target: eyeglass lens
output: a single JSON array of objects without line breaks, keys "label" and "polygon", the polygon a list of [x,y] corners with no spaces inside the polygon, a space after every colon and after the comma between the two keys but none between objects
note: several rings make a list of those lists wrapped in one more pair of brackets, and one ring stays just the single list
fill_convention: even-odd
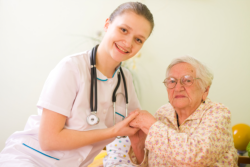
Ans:
[{"label": "eyeglass lens", "polygon": [[[194,80],[194,78],[192,76],[186,75],[182,77],[181,77],[180,81],[182,85],[189,86],[193,84]],[[169,78],[167,78],[164,82],[165,86],[169,88],[174,88],[176,85],[178,81],[178,79],[171,77]]]}]

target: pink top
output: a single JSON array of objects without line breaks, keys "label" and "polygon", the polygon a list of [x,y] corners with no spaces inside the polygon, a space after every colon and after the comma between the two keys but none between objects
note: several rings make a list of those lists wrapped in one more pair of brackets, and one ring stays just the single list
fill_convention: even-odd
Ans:
[{"label": "pink top", "polygon": [[[195,166],[199,167],[204,166],[229,167],[237,167],[237,161],[238,157],[236,149],[234,147],[231,124],[231,114],[228,108],[220,103],[215,103],[206,98],[206,102],[201,104],[195,112],[191,115],[178,127],[176,115],[174,108],[169,103],[163,106],[156,112],[155,116],[158,121],[151,126],[145,142],[146,152],[146,156],[140,166],[174,167],[178,167]],[[132,149],[130,149],[129,154],[133,163],[137,164],[137,162]]]}]

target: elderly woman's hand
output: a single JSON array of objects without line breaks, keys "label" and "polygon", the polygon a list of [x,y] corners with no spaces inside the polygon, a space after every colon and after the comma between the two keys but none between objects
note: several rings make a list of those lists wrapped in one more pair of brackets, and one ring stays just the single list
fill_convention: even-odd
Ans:
[{"label": "elderly woman's hand", "polygon": [[118,123],[112,127],[111,128],[114,135],[115,136],[129,136],[133,135],[139,130],[141,129],[130,126],[130,122],[134,120],[139,113],[140,112],[136,111],[132,113],[122,121]]},{"label": "elderly woman's hand", "polygon": [[133,121],[131,121],[129,125],[135,128],[139,128],[146,134],[148,134],[149,130],[150,127],[157,121],[154,117],[154,116],[149,113],[148,111],[144,110],[140,110],[139,112],[138,110],[136,111],[140,113],[139,114]]}]

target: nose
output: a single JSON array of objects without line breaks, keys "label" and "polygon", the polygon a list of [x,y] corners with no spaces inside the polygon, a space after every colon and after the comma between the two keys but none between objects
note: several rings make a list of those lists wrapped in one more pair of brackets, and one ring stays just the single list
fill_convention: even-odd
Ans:
[{"label": "nose", "polygon": [[176,85],[175,88],[176,91],[180,91],[184,90],[184,85],[182,84],[180,80],[178,80]]},{"label": "nose", "polygon": [[127,50],[128,48],[129,50],[130,51],[133,45],[134,39],[133,41],[133,36],[131,35],[127,35],[125,38],[125,40],[123,42]]}]

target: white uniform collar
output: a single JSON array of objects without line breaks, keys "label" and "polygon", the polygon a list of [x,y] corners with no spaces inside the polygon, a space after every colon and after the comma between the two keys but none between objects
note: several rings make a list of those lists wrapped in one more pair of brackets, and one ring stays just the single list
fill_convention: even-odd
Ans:
[{"label": "white uniform collar", "polygon": [[[106,81],[109,79],[97,69],[97,79],[101,81]],[[113,79],[117,71],[121,66],[122,62],[116,67],[116,70],[113,75],[112,77]],[[88,53],[89,59],[89,65],[90,63],[91,49]]]},{"label": "white uniform collar", "polygon": [[[97,79],[101,81],[106,81],[109,79],[97,69]],[[116,70],[113,75],[112,77],[113,79],[115,75],[117,71],[117,70],[121,68],[121,64],[122,64],[121,62],[119,66],[117,66]]]}]

